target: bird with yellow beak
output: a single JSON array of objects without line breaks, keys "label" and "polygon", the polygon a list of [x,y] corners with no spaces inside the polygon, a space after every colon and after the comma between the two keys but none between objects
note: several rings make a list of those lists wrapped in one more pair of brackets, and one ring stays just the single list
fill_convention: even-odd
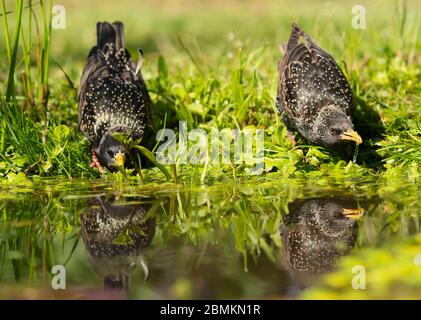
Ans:
[{"label": "bird with yellow beak", "polygon": [[351,116],[353,109],[353,95],[347,79],[332,56],[316,44],[309,35],[302,30],[294,23],[288,43],[284,45],[282,50],[284,54],[278,66],[278,84],[277,107],[292,139],[292,132],[296,131],[309,142],[326,147],[342,147],[350,143],[361,144],[363,138],[355,131]]}]

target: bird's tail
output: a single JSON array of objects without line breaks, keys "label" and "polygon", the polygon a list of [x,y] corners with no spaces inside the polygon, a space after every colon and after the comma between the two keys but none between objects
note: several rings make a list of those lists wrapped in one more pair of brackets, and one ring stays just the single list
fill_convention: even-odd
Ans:
[{"label": "bird's tail", "polygon": [[290,50],[299,44],[303,38],[304,38],[306,42],[310,43],[314,43],[313,42],[310,36],[303,31],[301,29],[296,23],[292,23],[292,29],[290,37],[287,46],[287,50]]},{"label": "bird's tail", "polygon": [[103,52],[106,48],[106,44],[114,44],[117,50],[124,48],[124,24],[121,22],[107,23],[109,22],[97,22],[97,48]]}]

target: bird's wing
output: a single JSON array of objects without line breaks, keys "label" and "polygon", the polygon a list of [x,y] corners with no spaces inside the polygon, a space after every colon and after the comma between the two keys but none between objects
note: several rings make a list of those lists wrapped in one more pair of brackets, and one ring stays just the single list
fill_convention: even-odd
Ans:
[{"label": "bird's wing", "polygon": [[79,127],[83,134],[93,143],[97,138],[92,130],[88,129],[90,121],[94,115],[94,110],[93,109],[95,106],[87,102],[87,95],[92,94],[92,90],[91,87],[95,88],[97,84],[98,79],[104,78],[110,76],[110,62],[105,59],[106,53],[110,54],[106,58],[113,58],[119,50],[121,51],[129,57],[128,53],[124,48],[124,25],[120,22],[115,22],[111,24],[107,22],[97,22],[97,46],[92,48],[88,56],[86,64],[81,77],[78,95],[78,121]]},{"label": "bird's wing", "polygon": [[281,111],[298,118],[306,118],[314,116],[321,107],[330,104],[336,104],[342,106],[347,114],[352,102],[352,95],[350,87],[344,75],[330,54],[329,54],[314,43],[311,38],[294,24],[291,35],[287,45],[285,55],[279,64],[279,93],[278,93]]},{"label": "bird's wing", "polygon": [[85,136],[91,141],[94,139],[90,136],[85,127],[86,119],[86,114],[89,110],[90,105],[89,107],[86,103],[86,95],[88,91],[87,88],[89,84],[93,74],[98,68],[99,62],[97,59],[97,47],[93,47],[90,52],[88,56],[87,63],[84,68],[81,78],[78,93],[78,124],[80,129]]},{"label": "bird's wing", "polygon": [[100,21],[97,25],[97,46],[92,49],[81,78],[78,98],[79,106],[79,128],[92,143],[96,144],[104,131],[111,127],[126,127],[130,128],[139,135],[144,131],[143,123],[145,110],[150,104],[150,98],[144,82],[140,73],[136,74],[136,65],[130,57],[129,53],[124,46],[124,26],[120,21],[112,24]]}]

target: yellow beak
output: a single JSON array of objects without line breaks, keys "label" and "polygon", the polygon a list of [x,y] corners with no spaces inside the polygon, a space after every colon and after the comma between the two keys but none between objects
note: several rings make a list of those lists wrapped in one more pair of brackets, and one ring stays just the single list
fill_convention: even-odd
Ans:
[{"label": "yellow beak", "polygon": [[125,157],[124,152],[123,154],[120,150],[118,153],[116,153],[114,157],[115,161],[115,162],[118,166],[123,167],[125,162]]},{"label": "yellow beak", "polygon": [[351,209],[344,208],[343,211],[344,216],[351,219],[356,220],[360,219],[363,215],[364,214],[364,210],[363,208]]},{"label": "yellow beak", "polygon": [[361,144],[363,142],[361,137],[360,136],[356,131],[352,130],[348,130],[340,135],[340,138],[343,140],[348,140],[355,141],[357,145]]}]

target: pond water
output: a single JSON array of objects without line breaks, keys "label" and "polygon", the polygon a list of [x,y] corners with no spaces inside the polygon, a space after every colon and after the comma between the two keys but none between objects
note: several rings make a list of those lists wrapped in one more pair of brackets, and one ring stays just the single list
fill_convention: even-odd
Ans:
[{"label": "pond water", "polygon": [[[130,183],[102,180],[95,182],[57,180],[33,181],[12,186],[2,185],[0,196],[0,298],[43,298],[66,299],[81,298],[186,299],[246,298],[267,299],[291,299],[311,296],[311,290],[322,287],[333,295],[340,291],[340,297],[351,297],[355,291],[362,290],[369,297],[378,297],[371,290],[380,291],[384,297],[393,297],[401,290],[403,297],[421,297],[421,286],[414,279],[413,270],[421,278],[421,257],[413,245],[420,232],[420,184],[413,181],[374,181],[369,179],[340,181],[301,181],[262,177],[235,183],[221,183],[210,186],[177,185],[168,183],[143,186]],[[394,254],[387,249],[392,247],[403,253],[409,247],[410,270],[405,264],[401,273],[388,267],[389,260],[381,257]],[[360,267],[367,267],[366,289],[354,288],[351,279],[359,273],[345,266],[341,261],[354,256]],[[340,276],[342,272],[347,280],[325,284],[328,273]]]}]

